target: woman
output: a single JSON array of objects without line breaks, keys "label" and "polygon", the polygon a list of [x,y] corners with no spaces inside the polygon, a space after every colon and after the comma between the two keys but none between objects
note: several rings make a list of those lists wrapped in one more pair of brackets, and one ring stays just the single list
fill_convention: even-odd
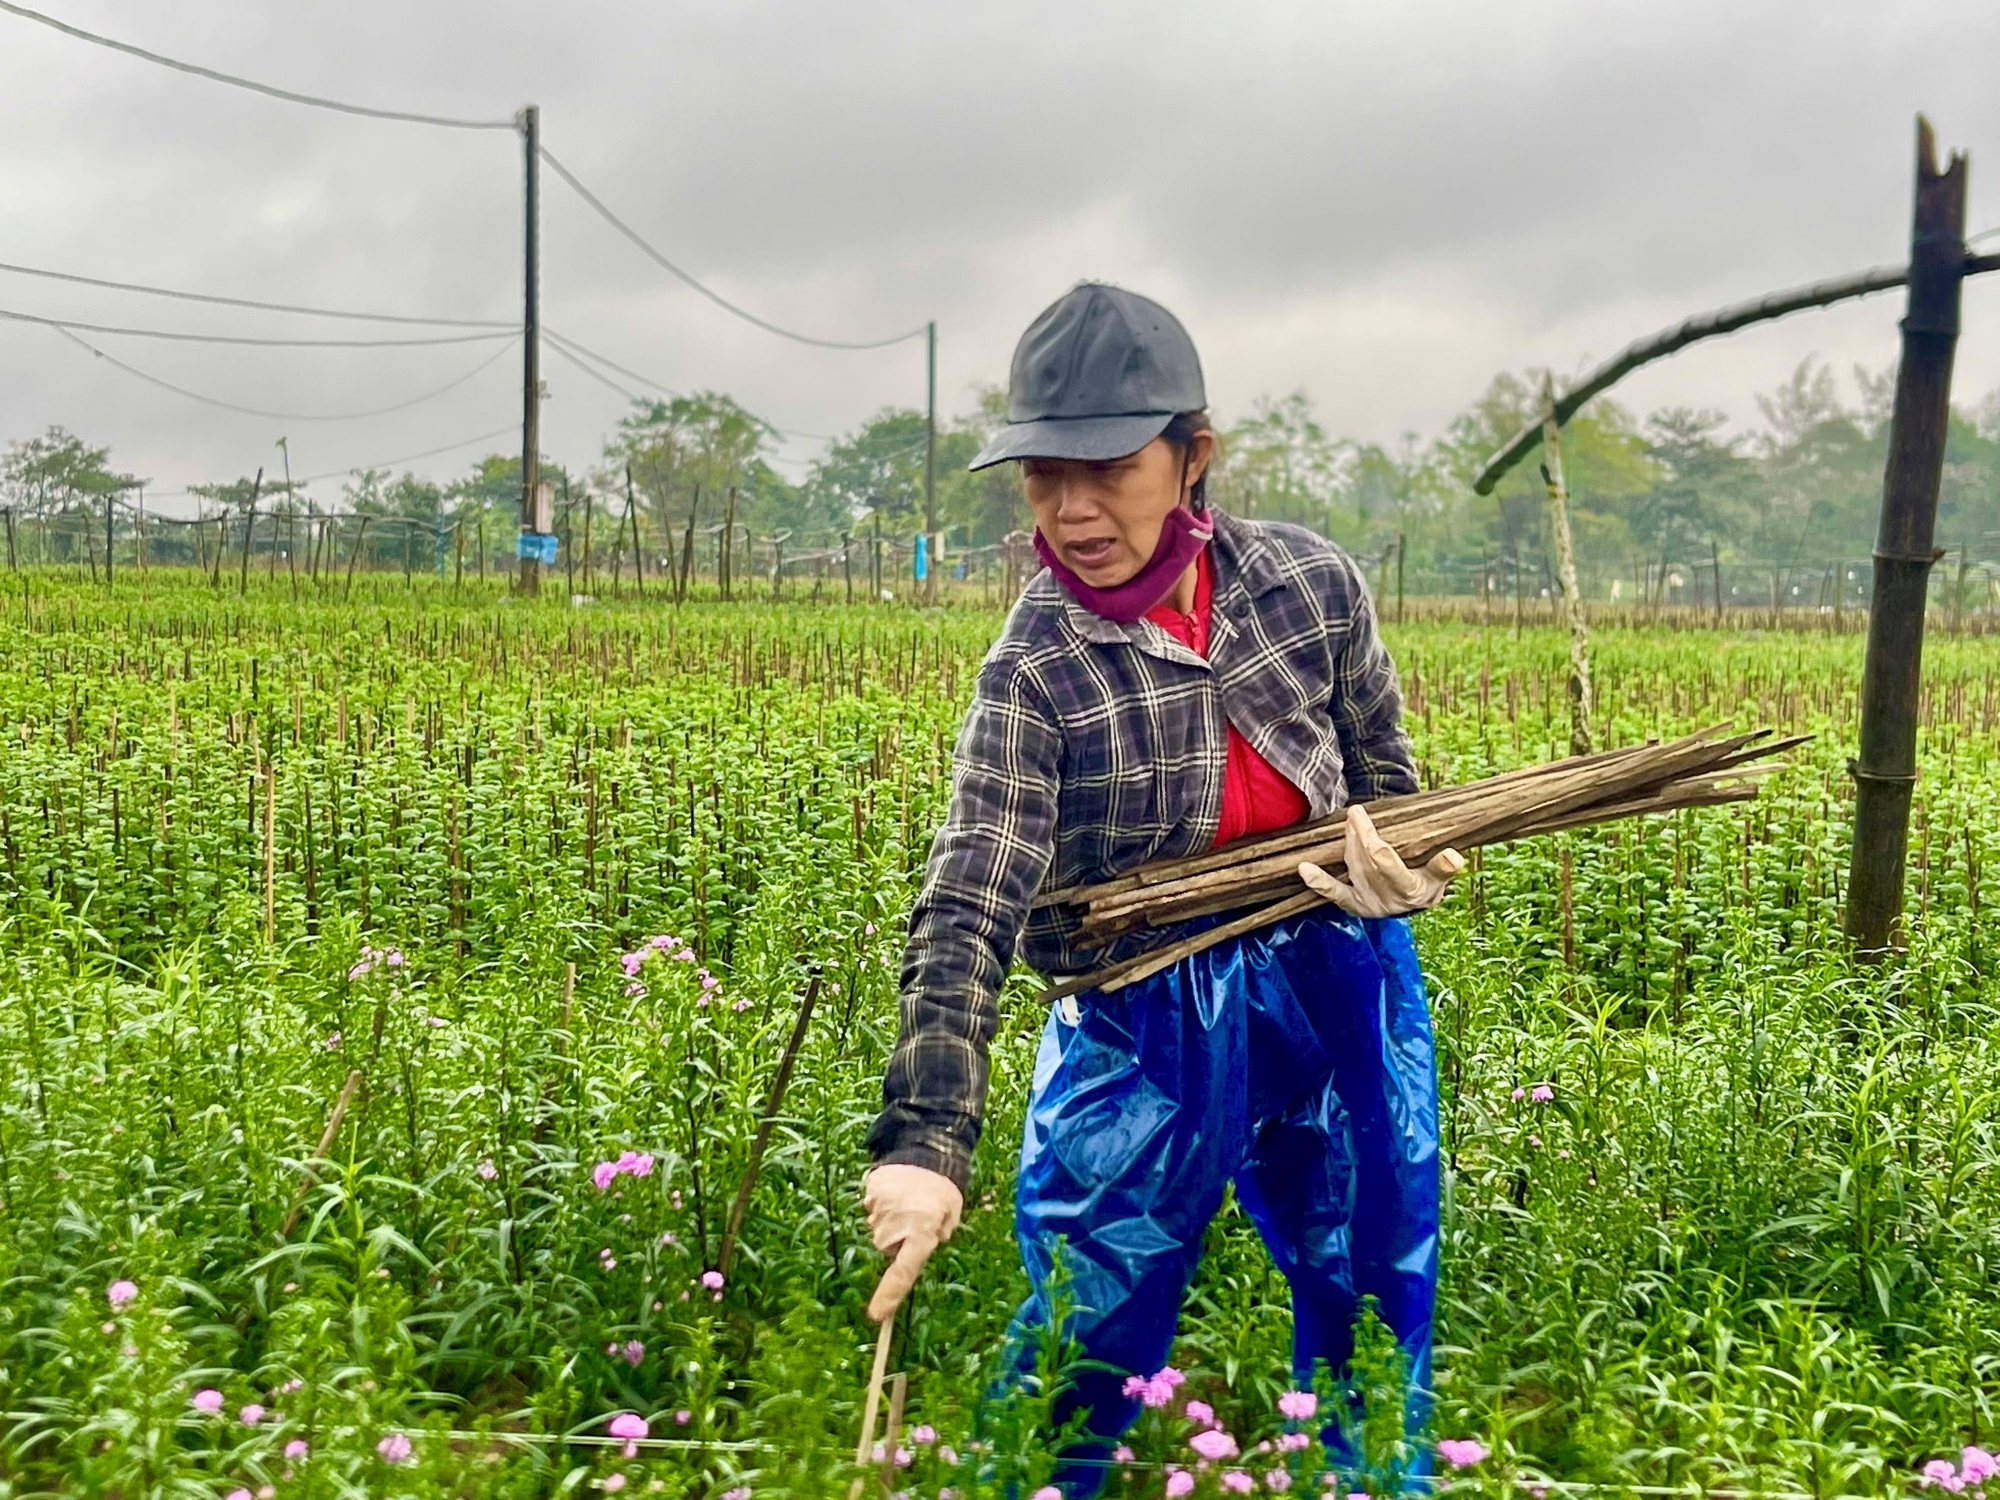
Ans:
[{"label": "woman", "polygon": [[1138,1410],[1122,1378],[1162,1368],[1206,1228],[1231,1182],[1292,1288],[1296,1379],[1347,1361],[1359,1297],[1372,1295],[1407,1351],[1416,1385],[1427,1384],[1438,1214],[1434,1061],[1421,979],[1403,914],[1435,903],[1462,862],[1453,851],[1412,872],[1375,834],[1359,804],[1417,788],[1395,676],[1358,568],[1338,547],[1298,527],[1234,519],[1206,507],[1203,480],[1215,453],[1198,358],[1183,327],[1159,304],[1113,287],[1083,283],[1041,314],[1012,360],[1008,423],[971,466],[1018,461],[1045,571],[1026,588],[983,666],[955,754],[953,799],[914,908],[902,978],[901,1036],[888,1070],[864,1196],[877,1248],[897,1254],[869,1310],[890,1317],[933,1249],[955,1229],[981,1116],[999,987],[1016,950],[1047,976],[1081,973],[1177,934],[1158,930],[1107,950],[1083,947],[1063,907],[1030,908],[1038,891],[1108,878],[1152,858],[1180,856],[1348,806],[1349,881],[1300,869],[1333,906],[1214,947],[1117,993],[1089,992],[1053,1011],[1040,1044],[1017,1181],[1017,1233],[1035,1292],[1021,1310],[1017,1332],[1045,1320],[1047,1279],[1059,1251],[1075,1312],[1065,1327],[1087,1357],[1118,1372],[1081,1375],[1068,1406],[1088,1408],[1083,1458],[1103,1454]]}]

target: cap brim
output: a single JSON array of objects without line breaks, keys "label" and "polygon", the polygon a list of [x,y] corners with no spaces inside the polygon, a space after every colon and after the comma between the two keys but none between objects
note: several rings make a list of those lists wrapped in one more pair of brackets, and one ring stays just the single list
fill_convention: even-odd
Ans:
[{"label": "cap brim", "polygon": [[1085,461],[1104,461],[1132,454],[1160,435],[1171,421],[1174,413],[1141,413],[1110,416],[1041,419],[1005,425],[966,467],[971,472],[1004,462],[1031,459],[1063,459]]}]

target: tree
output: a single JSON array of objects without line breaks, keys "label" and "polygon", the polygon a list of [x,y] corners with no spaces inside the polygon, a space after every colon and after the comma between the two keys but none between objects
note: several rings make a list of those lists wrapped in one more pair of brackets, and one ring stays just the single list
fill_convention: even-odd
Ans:
[{"label": "tree", "polygon": [[[94,555],[93,542],[102,524],[103,507],[115,495],[140,483],[134,476],[114,471],[108,464],[109,447],[92,447],[59,425],[52,425],[39,437],[12,441],[0,462],[0,491],[16,514],[43,519],[51,557],[64,560]],[[59,522],[51,533],[45,523]]]},{"label": "tree", "polygon": [[[642,399],[620,422],[617,436],[604,447],[607,465],[592,477],[600,488],[622,497],[624,469],[629,466],[638,495],[648,502],[663,535],[675,535],[684,524],[693,486],[699,485],[704,495],[719,495],[731,486],[755,488],[765,501],[783,481],[770,470],[762,455],[777,440],[777,430],[725,394],[705,391],[668,400]],[[704,500],[704,511],[718,519],[722,513],[719,500],[713,507]]]},{"label": "tree", "polygon": [[1647,453],[1655,462],[1656,476],[1649,490],[1633,499],[1630,515],[1633,537],[1649,555],[1686,558],[1704,555],[1724,537],[1734,541],[1749,532],[1769,497],[1755,462],[1744,452],[1742,439],[1716,437],[1728,419],[1719,411],[1678,407],[1655,412],[1646,419]]},{"label": "tree", "polygon": [[[925,414],[914,410],[890,408],[880,412],[852,434],[833,443],[814,465],[803,487],[813,510],[845,530],[871,511],[880,510],[886,531],[898,535],[921,530],[926,428]],[[946,468],[942,451],[938,468]]]}]

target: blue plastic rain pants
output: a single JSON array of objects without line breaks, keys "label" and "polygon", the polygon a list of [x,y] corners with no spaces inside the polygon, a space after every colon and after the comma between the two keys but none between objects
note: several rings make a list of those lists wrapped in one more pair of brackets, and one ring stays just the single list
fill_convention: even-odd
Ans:
[{"label": "blue plastic rain pants", "polygon": [[[1046,1281],[1059,1245],[1073,1311],[1065,1326],[1085,1357],[1112,1369],[1080,1374],[1056,1421],[1083,1407],[1090,1440],[1070,1451],[1078,1459],[1102,1459],[1139,1410],[1121,1391],[1125,1373],[1151,1374],[1166,1364],[1182,1298],[1199,1259],[1205,1231],[1230,1181],[1292,1289],[1295,1379],[1307,1389],[1317,1362],[1338,1372],[1349,1358],[1359,1298],[1372,1294],[1410,1359],[1413,1427],[1425,1419],[1438,1254],[1439,1186],[1435,1060],[1422,979],[1405,920],[1362,921],[1331,912],[1311,914],[1213,947],[1123,991],[1080,995],[1073,1025],[1056,1006],[1041,1039],[1019,1163],[1015,1227],[1034,1291],[1016,1316],[1013,1336],[1022,1366],[1032,1365],[1033,1331],[1047,1321]],[[1066,1465],[1058,1479],[1070,1496],[1093,1494],[1104,1472],[1093,1464]]]}]

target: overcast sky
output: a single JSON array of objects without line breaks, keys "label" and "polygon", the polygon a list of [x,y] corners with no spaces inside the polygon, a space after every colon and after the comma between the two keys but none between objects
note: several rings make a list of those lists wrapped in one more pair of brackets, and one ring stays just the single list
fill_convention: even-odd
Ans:
[{"label": "overcast sky", "polygon": [[[1167,302],[1195,335],[1218,416],[1303,388],[1333,431],[1373,440],[1436,431],[1501,369],[1547,363],[1573,374],[1636,335],[1736,298],[1905,258],[1915,112],[1972,157],[1970,229],[2000,226],[2000,6],[1989,0],[1515,0],[1100,3],[1096,0],[709,0],[481,0],[34,0],[62,20],[208,66],[379,107],[497,118],[538,102],[547,147],[666,254],[763,317],[830,338],[869,339],[938,320],[940,408],[963,409],[980,383],[1004,381],[1012,342],[1037,311],[1080,277],[1111,279]],[[239,296],[452,317],[519,316],[521,155],[515,136],[363,120],[270,100],[158,68],[0,13],[0,261]],[[390,460],[506,428],[520,416],[517,348],[437,398],[389,415],[326,422],[432,392],[494,356],[497,344],[369,351],[215,349],[103,334],[91,343],[159,379],[290,418],[237,415],[143,383],[40,326],[0,331],[0,439],[68,425],[163,491],[277,462],[281,434],[301,475]],[[673,388],[718,388],[798,434],[840,433],[887,404],[922,405],[922,341],[860,354],[803,348],[734,320],[647,261],[545,170],[542,285],[548,325]],[[1704,344],[1627,382],[1618,396],[1636,407],[1705,404],[1754,423],[1755,398],[1812,353],[1844,371],[1893,359],[1899,293]],[[353,336],[361,326],[199,306],[0,274],[0,308],[44,316],[207,332]],[[575,466],[596,458],[624,399],[547,352],[544,450]],[[2000,384],[2000,275],[1968,284],[1956,392],[1966,401]],[[406,465],[441,478],[511,441],[502,437]],[[821,444],[803,435],[785,442],[793,475]]]}]

